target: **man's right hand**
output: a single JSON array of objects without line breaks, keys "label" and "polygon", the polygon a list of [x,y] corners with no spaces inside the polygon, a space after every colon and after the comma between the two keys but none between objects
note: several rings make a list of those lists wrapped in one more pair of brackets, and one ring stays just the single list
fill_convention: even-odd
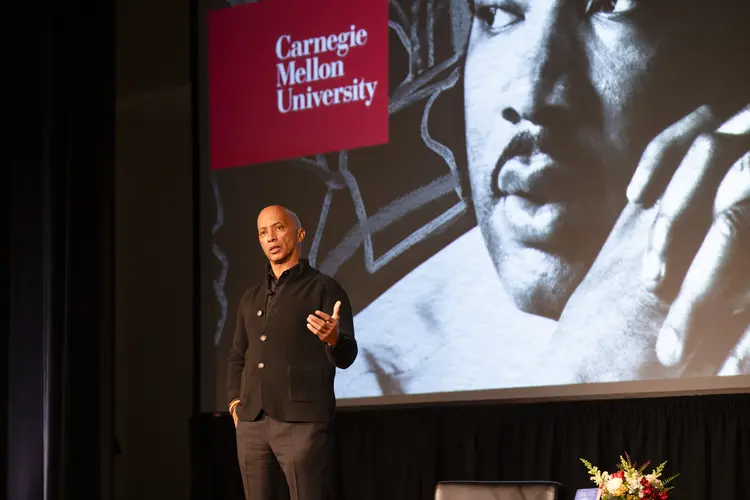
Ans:
[{"label": "man's right hand", "polygon": [[237,428],[238,422],[238,417],[236,412],[237,406],[236,406],[232,409],[231,413],[233,420],[235,428]]}]

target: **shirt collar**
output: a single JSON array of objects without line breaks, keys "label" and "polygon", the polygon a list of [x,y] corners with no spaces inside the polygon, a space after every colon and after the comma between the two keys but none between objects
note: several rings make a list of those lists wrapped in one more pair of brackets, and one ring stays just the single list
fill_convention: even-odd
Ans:
[{"label": "shirt collar", "polygon": [[[290,278],[298,276],[302,274],[310,267],[308,259],[300,258],[299,263],[285,271],[282,275],[288,274]],[[272,270],[270,263],[266,263],[266,268],[267,274],[270,284],[270,280],[275,280],[276,278]]]}]

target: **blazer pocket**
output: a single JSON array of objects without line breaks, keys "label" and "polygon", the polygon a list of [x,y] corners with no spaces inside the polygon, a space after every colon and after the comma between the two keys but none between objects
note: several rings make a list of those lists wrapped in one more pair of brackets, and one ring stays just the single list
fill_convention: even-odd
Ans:
[{"label": "blazer pocket", "polygon": [[294,367],[288,367],[289,373],[289,399],[292,401],[317,401],[323,399],[326,393],[325,387],[324,372],[322,368]]}]

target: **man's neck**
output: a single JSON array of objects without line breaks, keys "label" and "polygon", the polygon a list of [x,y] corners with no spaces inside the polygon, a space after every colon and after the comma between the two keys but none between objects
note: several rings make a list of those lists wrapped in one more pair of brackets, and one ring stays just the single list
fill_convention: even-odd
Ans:
[{"label": "man's neck", "polygon": [[300,259],[297,255],[296,257],[291,257],[285,261],[281,263],[270,263],[273,274],[278,279],[284,272],[298,264]]}]

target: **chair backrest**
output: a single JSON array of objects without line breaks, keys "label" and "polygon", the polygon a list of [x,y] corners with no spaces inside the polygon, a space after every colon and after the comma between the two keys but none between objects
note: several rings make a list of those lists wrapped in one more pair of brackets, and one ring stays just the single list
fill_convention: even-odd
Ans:
[{"label": "chair backrest", "polygon": [[435,493],[435,500],[563,500],[565,496],[565,489],[562,484],[550,481],[487,482],[458,481],[447,481],[438,483]]}]

